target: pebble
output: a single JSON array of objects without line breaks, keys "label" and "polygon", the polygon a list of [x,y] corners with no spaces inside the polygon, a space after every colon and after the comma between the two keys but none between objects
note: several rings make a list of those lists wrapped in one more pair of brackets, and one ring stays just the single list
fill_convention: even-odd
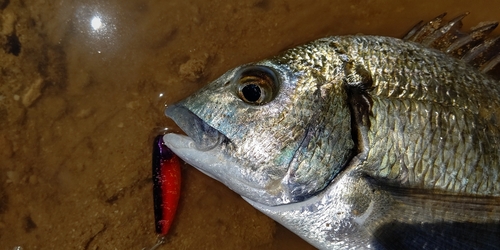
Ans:
[{"label": "pebble", "polygon": [[22,102],[25,107],[30,107],[41,95],[41,91],[44,85],[44,81],[42,78],[38,78],[29,88],[26,92],[22,98]]},{"label": "pebble", "polygon": [[93,112],[92,113],[92,109],[88,108],[89,109],[83,109],[79,111],[76,115],[77,118],[86,118],[90,116]]},{"label": "pebble", "polygon": [[184,78],[190,81],[195,81],[203,77],[205,70],[207,62],[208,62],[209,56],[208,54],[205,54],[198,58],[192,58],[180,66],[179,70],[179,74]]},{"label": "pebble", "polygon": [[18,184],[20,180],[20,176],[18,172],[14,171],[7,171],[6,174],[8,178],[7,182],[10,183]]},{"label": "pebble", "polygon": [[6,12],[2,13],[2,33],[3,35],[7,35],[11,34],[14,30],[15,23],[17,19],[16,15],[14,13],[10,12]]},{"label": "pebble", "polygon": [[31,175],[28,180],[29,184],[34,185],[36,185],[38,182],[38,177],[35,175]]},{"label": "pebble", "polygon": [[127,108],[130,109],[136,109],[140,107],[141,107],[141,102],[139,101],[130,101],[132,102],[128,102],[126,105]]}]

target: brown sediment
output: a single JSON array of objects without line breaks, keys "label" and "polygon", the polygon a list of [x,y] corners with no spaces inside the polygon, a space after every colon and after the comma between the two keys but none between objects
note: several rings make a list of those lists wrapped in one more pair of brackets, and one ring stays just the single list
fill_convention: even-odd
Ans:
[{"label": "brown sediment", "polygon": [[[176,129],[175,125],[163,115],[164,105],[182,99],[232,67],[274,55],[287,48],[324,36],[362,33],[402,37],[418,20],[428,20],[443,12],[456,16],[467,11],[471,13],[463,22],[467,29],[482,21],[499,20],[498,7],[485,0],[479,0],[471,4],[467,1],[419,1],[414,3],[376,0],[368,2],[323,0],[314,2],[261,0],[227,1],[92,1],[85,3],[77,1],[0,1],[0,153],[0,245],[9,249],[19,245],[27,249],[141,249],[155,243],[150,160],[152,139],[164,127]],[[182,193],[177,216],[164,249],[314,249],[302,240],[254,209],[228,188],[186,165],[183,169]]]}]

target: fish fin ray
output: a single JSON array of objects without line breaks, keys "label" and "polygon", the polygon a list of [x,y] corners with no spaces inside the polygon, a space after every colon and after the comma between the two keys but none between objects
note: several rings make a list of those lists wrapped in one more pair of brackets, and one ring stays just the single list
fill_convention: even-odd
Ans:
[{"label": "fish fin ray", "polygon": [[435,28],[440,26],[444,16],[447,14],[443,13],[432,20],[426,23],[421,21],[411,29],[403,39],[409,41],[420,43],[428,36],[434,32],[437,29]]},{"label": "fish fin ray", "polygon": [[487,36],[498,26],[499,22],[484,22],[471,29],[470,33],[461,30],[462,24],[462,19],[466,17],[469,13],[467,12],[445,23],[443,19],[446,14],[445,12],[427,23],[421,21],[410,30],[403,38],[403,40],[419,43],[428,47],[436,49],[448,54],[469,64],[496,79],[500,79],[500,60],[496,58],[500,55],[500,37],[492,38],[488,39]]}]

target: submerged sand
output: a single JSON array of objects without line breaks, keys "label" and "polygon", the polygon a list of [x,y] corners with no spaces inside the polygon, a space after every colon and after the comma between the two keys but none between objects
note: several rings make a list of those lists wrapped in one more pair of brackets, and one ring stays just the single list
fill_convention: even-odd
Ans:
[{"label": "submerged sand", "polygon": [[[151,143],[154,136],[166,130],[178,131],[177,127],[163,115],[165,104],[170,104],[187,96],[232,67],[271,56],[285,49],[323,36],[361,33],[400,37],[421,19],[428,20],[446,11],[450,18],[466,11],[472,12],[464,21],[469,28],[481,21],[500,20],[500,2],[492,6],[490,1],[400,1],[390,0],[352,1],[291,1],[257,0],[231,1],[172,0],[126,1],[0,0],[0,188],[0,247],[8,250],[20,245],[25,249],[140,249],[152,245],[156,239],[153,222],[151,171]],[[304,241],[254,209],[229,189],[192,168],[184,164],[182,192],[178,213],[164,249],[314,249]]]}]

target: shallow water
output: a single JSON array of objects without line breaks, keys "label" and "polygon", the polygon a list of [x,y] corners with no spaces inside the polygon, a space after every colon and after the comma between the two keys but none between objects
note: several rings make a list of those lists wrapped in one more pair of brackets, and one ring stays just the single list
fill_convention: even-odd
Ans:
[{"label": "shallow water", "polygon": [[[0,0],[0,67],[0,247],[7,250],[19,245],[26,249],[140,249],[153,244],[156,240],[153,224],[151,173],[151,139],[166,128],[177,131],[177,127],[162,114],[166,105],[184,98],[232,67],[273,55],[284,49],[324,36],[361,33],[400,37],[421,19],[428,20],[446,11],[450,18],[466,11],[472,12],[465,20],[465,27],[471,27],[481,21],[500,20],[498,13],[500,2],[493,6],[487,0],[467,1],[405,1],[385,0],[357,1],[284,1],[262,0],[228,1],[157,1],[67,1]],[[254,209],[229,189],[186,165],[182,167],[183,180],[180,207],[165,249],[313,249],[308,244]]]}]

